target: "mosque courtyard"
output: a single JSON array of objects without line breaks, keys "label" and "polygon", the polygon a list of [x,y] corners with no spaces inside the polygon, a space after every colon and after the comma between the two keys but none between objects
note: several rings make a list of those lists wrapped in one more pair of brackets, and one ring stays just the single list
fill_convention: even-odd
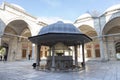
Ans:
[{"label": "mosque courtyard", "polygon": [[23,61],[7,62],[2,62],[1,60],[0,65],[0,80],[120,80],[120,61],[110,61],[106,62],[94,61],[90,61],[86,62],[86,68],[85,70],[74,72],[76,71],[71,72],[65,71],[58,72],[42,71],[36,71],[36,70],[31,67],[33,66],[31,66],[34,61],[30,60],[31,61]]}]

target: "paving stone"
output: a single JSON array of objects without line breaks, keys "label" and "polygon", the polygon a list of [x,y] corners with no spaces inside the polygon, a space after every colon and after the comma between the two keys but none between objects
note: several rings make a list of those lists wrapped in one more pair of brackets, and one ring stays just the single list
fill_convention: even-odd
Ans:
[{"label": "paving stone", "polygon": [[100,62],[95,61],[87,62],[86,65],[86,70],[79,71],[77,72],[58,72],[42,71],[36,71],[34,68],[33,70],[31,64],[32,66],[33,61],[18,61],[14,62],[9,62],[3,63],[5,62],[0,62],[0,80],[120,80],[120,66],[119,68],[120,64],[120,61],[116,61],[102,62],[98,61]]}]

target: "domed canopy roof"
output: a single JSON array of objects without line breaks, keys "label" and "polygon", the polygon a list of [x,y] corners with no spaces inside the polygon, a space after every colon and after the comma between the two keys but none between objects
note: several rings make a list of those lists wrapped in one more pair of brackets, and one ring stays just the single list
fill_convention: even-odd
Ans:
[{"label": "domed canopy roof", "polygon": [[76,28],[73,24],[65,23],[61,22],[63,21],[58,21],[58,22],[44,27],[40,30],[39,35],[41,35],[49,33],[69,33],[76,34],[80,33],[83,34],[78,30],[80,29]]},{"label": "domed canopy roof", "polygon": [[79,45],[82,43],[86,43],[91,41],[92,39],[87,36],[79,31],[79,29],[78,29],[72,24],[64,23],[60,21],[59,22],[46,26],[42,28],[37,36],[29,37],[29,40],[34,43],[39,45],[52,46],[60,42],[61,43],[62,43],[68,46]]}]

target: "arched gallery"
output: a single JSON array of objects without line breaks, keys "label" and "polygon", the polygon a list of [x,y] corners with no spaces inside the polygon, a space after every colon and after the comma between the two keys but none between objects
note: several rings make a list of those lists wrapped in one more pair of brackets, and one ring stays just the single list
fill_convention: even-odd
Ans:
[{"label": "arched gallery", "polygon": [[[48,25],[46,22],[38,20],[38,18],[33,16],[28,13],[21,7],[17,5],[9,3],[4,2],[0,7],[0,43],[1,47],[5,49],[5,51],[4,55],[6,55],[8,61],[23,60],[28,60],[28,55],[30,55],[31,59],[35,59],[36,57],[36,45],[30,42],[28,38],[28,37],[35,36],[38,34],[41,29],[42,28]],[[92,41],[85,44],[85,60],[115,60],[120,59],[119,55],[120,53],[120,3],[119,5],[115,5],[111,7],[110,7],[99,16],[95,16],[88,13],[86,13],[78,17],[72,24],[77,28],[83,33],[90,37],[92,40]],[[46,59],[49,53],[49,47],[45,46],[41,46],[40,55],[41,59]],[[82,57],[81,46],[78,46],[78,60],[81,61],[82,61]],[[69,47],[73,54],[74,52],[73,48]],[[61,46],[65,47],[64,45]]]}]

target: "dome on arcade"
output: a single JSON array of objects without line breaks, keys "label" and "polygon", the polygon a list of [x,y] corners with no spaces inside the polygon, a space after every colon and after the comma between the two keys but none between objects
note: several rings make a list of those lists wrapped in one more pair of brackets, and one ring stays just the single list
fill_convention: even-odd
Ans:
[{"label": "dome on arcade", "polygon": [[105,12],[108,12],[114,10],[120,9],[120,4],[116,4],[118,5],[114,5],[110,7],[108,9],[107,8]]},{"label": "dome on arcade", "polygon": [[44,27],[40,30],[39,35],[41,35],[49,33],[67,33],[78,34],[76,33],[80,34],[81,33],[82,34],[79,29],[74,26],[73,24],[67,23],[63,23],[62,21],[58,21],[58,22]]},{"label": "dome on arcade", "polygon": [[88,18],[88,17],[91,18],[93,16],[88,13],[86,13],[82,15],[77,18],[77,19]]},{"label": "dome on arcade", "polygon": [[24,11],[26,10],[22,7],[16,4],[11,3],[11,5],[12,5],[17,8],[23,11]]}]

